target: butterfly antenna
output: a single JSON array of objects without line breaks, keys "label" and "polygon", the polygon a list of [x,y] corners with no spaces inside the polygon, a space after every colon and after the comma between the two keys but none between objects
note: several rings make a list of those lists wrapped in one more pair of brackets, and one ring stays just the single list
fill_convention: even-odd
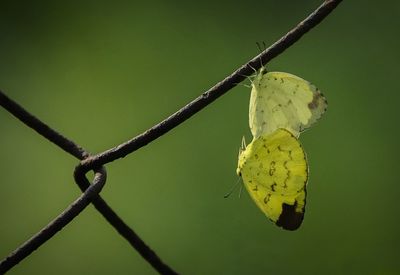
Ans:
[{"label": "butterfly antenna", "polygon": [[243,188],[243,185],[240,185],[239,194],[238,196],[240,200],[242,192]]},{"label": "butterfly antenna", "polygon": [[[263,51],[263,50],[259,42],[256,42],[256,44],[261,54]],[[263,45],[265,45],[265,42],[263,42]]]},{"label": "butterfly antenna", "polygon": [[226,194],[225,193],[224,198],[228,198],[233,192],[237,187],[240,182],[241,178],[239,177],[236,183],[232,186],[230,191]]},{"label": "butterfly antenna", "polygon": [[239,147],[238,157],[239,159],[241,154],[246,148],[246,143],[244,135],[242,138],[242,143],[240,149]]},{"label": "butterfly antenna", "polygon": [[241,148],[241,151],[245,150],[247,145],[246,146],[245,136],[242,137],[242,142],[241,146],[240,150]]},{"label": "butterfly antenna", "polygon": [[260,53],[259,56],[259,60],[261,67],[264,67],[264,65],[261,58],[262,51],[263,53],[266,49],[266,44],[264,40],[262,43],[262,47],[259,42],[256,42],[258,48]]}]

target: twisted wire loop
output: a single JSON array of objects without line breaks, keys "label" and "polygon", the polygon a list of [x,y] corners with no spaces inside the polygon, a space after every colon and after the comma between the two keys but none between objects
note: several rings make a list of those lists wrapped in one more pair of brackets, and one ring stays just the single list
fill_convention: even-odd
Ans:
[{"label": "twisted wire loop", "polygon": [[[112,209],[101,197],[99,193],[105,183],[106,173],[102,166],[117,159],[122,158],[153,141],[185,121],[231,89],[251,75],[255,69],[257,70],[295,43],[306,33],[318,24],[340,4],[343,0],[326,0],[318,8],[291,30],[268,48],[252,59],[223,80],[170,116],[141,134],[113,148],[92,156],[84,149],[54,130],[32,115],[0,91],[0,105],[2,106],[25,124],[56,145],[81,161],[74,171],[74,179],[82,191],[82,195],[54,220],[47,226],[3,260],[0,264],[0,272],[5,272],[18,263],[54,235],[77,215],[91,202],[103,216],[140,254],[146,260],[161,274],[178,274],[164,263],[116,213]],[[91,170],[95,170],[96,175],[93,184],[89,183],[85,175]]]},{"label": "twisted wire loop", "polygon": [[89,204],[94,196],[96,196],[102,189],[106,181],[106,171],[103,166],[95,171],[95,176],[92,184],[71,204],[59,215],[52,221],[42,229],[14,251],[7,257],[0,262],[0,273],[3,274],[17,264],[44,243],[51,238],[85,209]]}]

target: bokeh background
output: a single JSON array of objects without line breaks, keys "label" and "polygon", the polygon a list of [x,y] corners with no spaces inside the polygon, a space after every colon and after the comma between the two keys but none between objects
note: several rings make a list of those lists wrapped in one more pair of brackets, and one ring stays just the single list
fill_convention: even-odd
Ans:
[{"label": "bokeh background", "polygon": [[[248,120],[249,87],[238,86],[183,124],[135,153],[108,165],[108,181],[101,194],[125,221],[174,269],[184,274],[400,274],[399,169],[399,55],[400,42],[398,34],[400,7],[399,1],[387,1],[385,5],[371,1],[344,1],[329,17],[293,46],[269,64],[269,69],[290,72],[311,81],[323,91],[329,102],[328,112],[318,124],[300,137],[308,155],[310,170],[306,215],[302,227],[296,232],[283,231],[267,220],[244,191],[239,199],[237,191],[228,199],[222,198],[239,179],[235,173],[238,150],[243,135],[249,137]],[[203,1],[199,2],[154,0],[141,3],[130,1],[1,1],[0,6],[0,88],[34,114],[93,153],[100,152],[137,135],[171,114],[259,53],[256,42],[271,44],[317,7],[322,1]],[[4,257],[45,225],[80,194],[71,175],[77,161],[18,121],[4,110],[0,110],[0,258]],[[58,234],[12,270],[9,274],[155,274],[154,270],[114,230],[93,207],[89,207]]]}]

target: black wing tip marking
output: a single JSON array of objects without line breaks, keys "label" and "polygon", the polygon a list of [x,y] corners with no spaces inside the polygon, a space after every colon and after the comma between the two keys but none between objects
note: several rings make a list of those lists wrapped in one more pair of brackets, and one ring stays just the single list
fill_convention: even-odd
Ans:
[{"label": "black wing tip marking", "polygon": [[318,108],[319,106],[320,101],[323,100],[321,101],[325,104],[324,113],[327,109],[328,103],[326,97],[316,88],[315,87],[315,92],[316,92],[313,97],[312,101],[308,104],[308,107],[312,110]]},{"label": "black wing tip marking", "polygon": [[302,212],[296,212],[296,208],[297,202],[293,205],[289,205],[285,203],[282,206],[282,212],[277,222],[276,221],[276,225],[283,228],[284,229],[288,230],[293,231],[298,229],[302,223],[304,216],[304,209],[303,207]]}]

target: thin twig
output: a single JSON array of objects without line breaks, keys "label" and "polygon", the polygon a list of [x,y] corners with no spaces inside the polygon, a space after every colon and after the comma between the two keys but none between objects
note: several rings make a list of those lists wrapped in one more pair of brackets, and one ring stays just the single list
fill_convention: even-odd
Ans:
[{"label": "thin twig", "polygon": [[82,161],[80,166],[76,167],[79,173],[85,173],[94,167],[108,163],[120,158],[122,158],[153,141],[185,121],[231,89],[248,77],[254,72],[254,68],[258,69],[265,65],[272,59],[277,56],[301,38],[304,34],[317,25],[328,15],[333,11],[342,0],[327,0],[305,19],[294,28],[272,45],[233,73],[185,106],[170,116],[141,134],[126,142]]}]

